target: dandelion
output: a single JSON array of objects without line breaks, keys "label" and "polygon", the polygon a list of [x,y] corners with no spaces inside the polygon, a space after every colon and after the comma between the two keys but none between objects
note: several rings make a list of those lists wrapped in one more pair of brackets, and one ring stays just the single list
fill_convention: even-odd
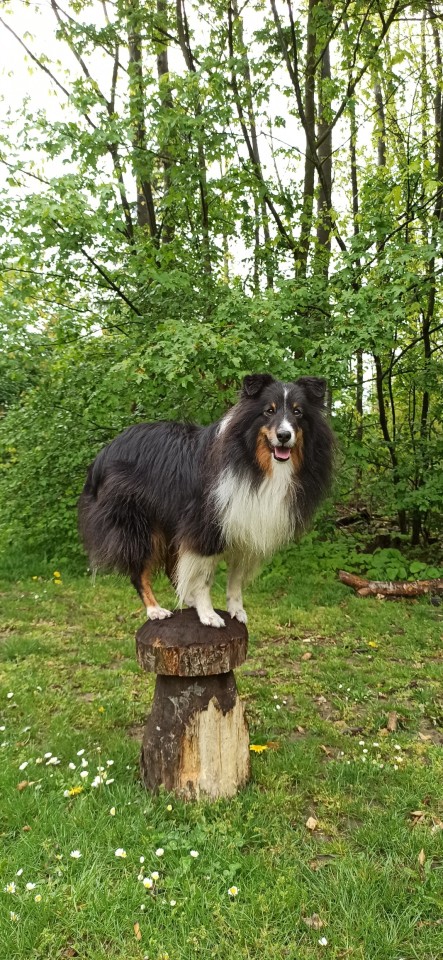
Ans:
[{"label": "dandelion", "polygon": [[155,855],[158,857],[162,857],[164,854],[164,850],[163,848],[159,848],[155,851]]},{"label": "dandelion", "polygon": [[39,894],[37,894],[34,898],[35,902],[37,903],[41,902],[42,898],[43,897]]},{"label": "dandelion", "polygon": [[35,889],[36,885],[35,883],[29,882],[27,883],[26,884],[26,890],[30,891],[34,889]]},{"label": "dandelion", "polygon": [[61,577],[61,573],[58,571],[54,571],[53,575],[55,579],[56,578],[60,578]]},{"label": "dandelion", "polygon": [[72,850],[70,854],[71,858],[76,859],[80,859],[81,857],[82,856],[80,851],[78,850]]},{"label": "dandelion", "polygon": [[236,897],[237,896],[239,891],[237,887],[234,885],[228,889],[228,892],[229,896],[234,897]]},{"label": "dandelion", "polygon": [[115,807],[111,807],[109,812],[111,816],[115,816],[116,812],[116,808]]},{"label": "dandelion", "polygon": [[117,848],[117,850],[115,852],[115,856],[118,858],[122,858],[122,859],[126,858],[127,855],[125,850],[122,848]]},{"label": "dandelion", "polygon": [[191,850],[190,852],[190,856],[194,858],[197,858],[199,855],[198,851],[194,850]]},{"label": "dandelion", "polygon": [[260,753],[268,749],[267,745],[263,744],[251,744],[249,748],[252,752]]},{"label": "dandelion", "polygon": [[15,882],[9,882],[4,888],[4,892],[14,894],[16,891],[16,887]]},{"label": "dandelion", "polygon": [[166,808],[167,811],[170,812],[171,812],[173,808],[172,805],[173,804],[168,804]]},{"label": "dandelion", "polygon": [[149,877],[145,877],[142,882],[145,889],[152,889],[154,884],[153,880]]},{"label": "dandelion", "polygon": [[75,786],[69,790],[69,796],[71,797],[76,796],[83,792],[84,788],[81,786]]}]

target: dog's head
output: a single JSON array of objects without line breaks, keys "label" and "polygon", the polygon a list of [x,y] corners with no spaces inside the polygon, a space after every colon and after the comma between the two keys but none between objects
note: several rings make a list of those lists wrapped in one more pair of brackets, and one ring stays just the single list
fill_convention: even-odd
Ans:
[{"label": "dog's head", "polygon": [[256,374],[245,377],[241,393],[240,406],[244,411],[248,443],[255,442],[255,457],[264,472],[271,470],[273,461],[279,464],[290,463],[299,470],[303,460],[305,434],[311,430],[323,409],[326,392],[326,380],[314,377],[300,377],[296,382],[286,382],[278,381],[268,374]]}]

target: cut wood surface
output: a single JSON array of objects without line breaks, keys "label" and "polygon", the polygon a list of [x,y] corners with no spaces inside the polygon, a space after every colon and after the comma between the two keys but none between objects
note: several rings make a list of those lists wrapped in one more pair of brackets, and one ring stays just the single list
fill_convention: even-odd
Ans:
[{"label": "cut wood surface", "polygon": [[161,621],[147,621],[136,635],[137,658],[143,670],[158,673],[151,712],[147,720],[141,752],[140,769],[143,782],[148,790],[155,792],[162,787],[185,799],[232,797],[247,783],[250,773],[249,738],[248,727],[232,668],[241,665],[246,658],[248,635],[246,626],[231,618],[226,611],[218,611],[225,621],[226,627],[218,629],[202,625],[194,609],[187,609]]},{"label": "cut wood surface", "polygon": [[218,676],[186,678],[158,675],[152,708],[145,730],[141,754],[140,768],[143,782],[148,790],[155,792],[162,787],[186,800],[197,800],[203,796],[212,799],[234,796],[248,781],[250,773],[249,735],[243,706],[238,696],[234,675],[231,671]]},{"label": "cut wood surface", "polygon": [[376,581],[370,580],[349,572],[341,570],[338,574],[340,581],[356,590],[359,596],[381,596],[404,597],[414,597],[430,593],[434,593],[438,594],[443,593],[443,578],[417,581]]},{"label": "cut wood surface", "polygon": [[194,608],[175,612],[169,619],[148,621],[137,631],[136,644],[138,661],[143,670],[169,676],[210,676],[228,672],[242,664],[246,660],[248,635],[245,625],[230,617],[226,611],[218,610],[225,622],[225,627],[220,629],[202,625]]}]

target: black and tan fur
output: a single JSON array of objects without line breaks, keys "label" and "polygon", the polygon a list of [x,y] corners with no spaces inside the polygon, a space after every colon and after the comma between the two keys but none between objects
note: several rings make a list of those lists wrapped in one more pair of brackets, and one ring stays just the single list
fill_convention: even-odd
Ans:
[{"label": "black and tan fur", "polygon": [[243,622],[247,621],[242,599],[242,584],[255,573],[263,559],[303,531],[330,485],[334,439],[324,414],[325,380],[302,376],[295,382],[283,383],[266,374],[246,376],[238,402],[223,418],[208,427],[174,422],[143,423],[128,428],[100,452],[91,466],[79,504],[80,529],[92,565],[128,574],[143,600],[150,618],[164,618],[171,613],[158,605],[152,589],[152,578],[156,570],[163,567],[176,587],[180,602],[195,606],[202,623],[221,628],[225,623],[213,609],[210,590],[218,560],[224,555],[228,563],[228,612]]}]

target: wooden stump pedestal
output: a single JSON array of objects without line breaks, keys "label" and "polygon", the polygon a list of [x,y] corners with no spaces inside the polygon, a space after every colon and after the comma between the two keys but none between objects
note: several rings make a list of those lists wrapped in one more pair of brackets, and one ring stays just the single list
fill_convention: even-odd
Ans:
[{"label": "wooden stump pedestal", "polygon": [[233,669],[246,661],[248,629],[223,611],[217,611],[225,620],[226,628],[218,629],[202,625],[193,609],[173,613],[171,618],[160,621],[147,621],[136,634],[138,661],[143,670],[157,673],[153,704],[145,729],[140,759],[141,775],[146,788],[154,792],[161,786],[185,799],[198,799],[202,796],[212,799],[234,796],[248,780],[250,772],[249,739],[247,723],[237,689]]}]

